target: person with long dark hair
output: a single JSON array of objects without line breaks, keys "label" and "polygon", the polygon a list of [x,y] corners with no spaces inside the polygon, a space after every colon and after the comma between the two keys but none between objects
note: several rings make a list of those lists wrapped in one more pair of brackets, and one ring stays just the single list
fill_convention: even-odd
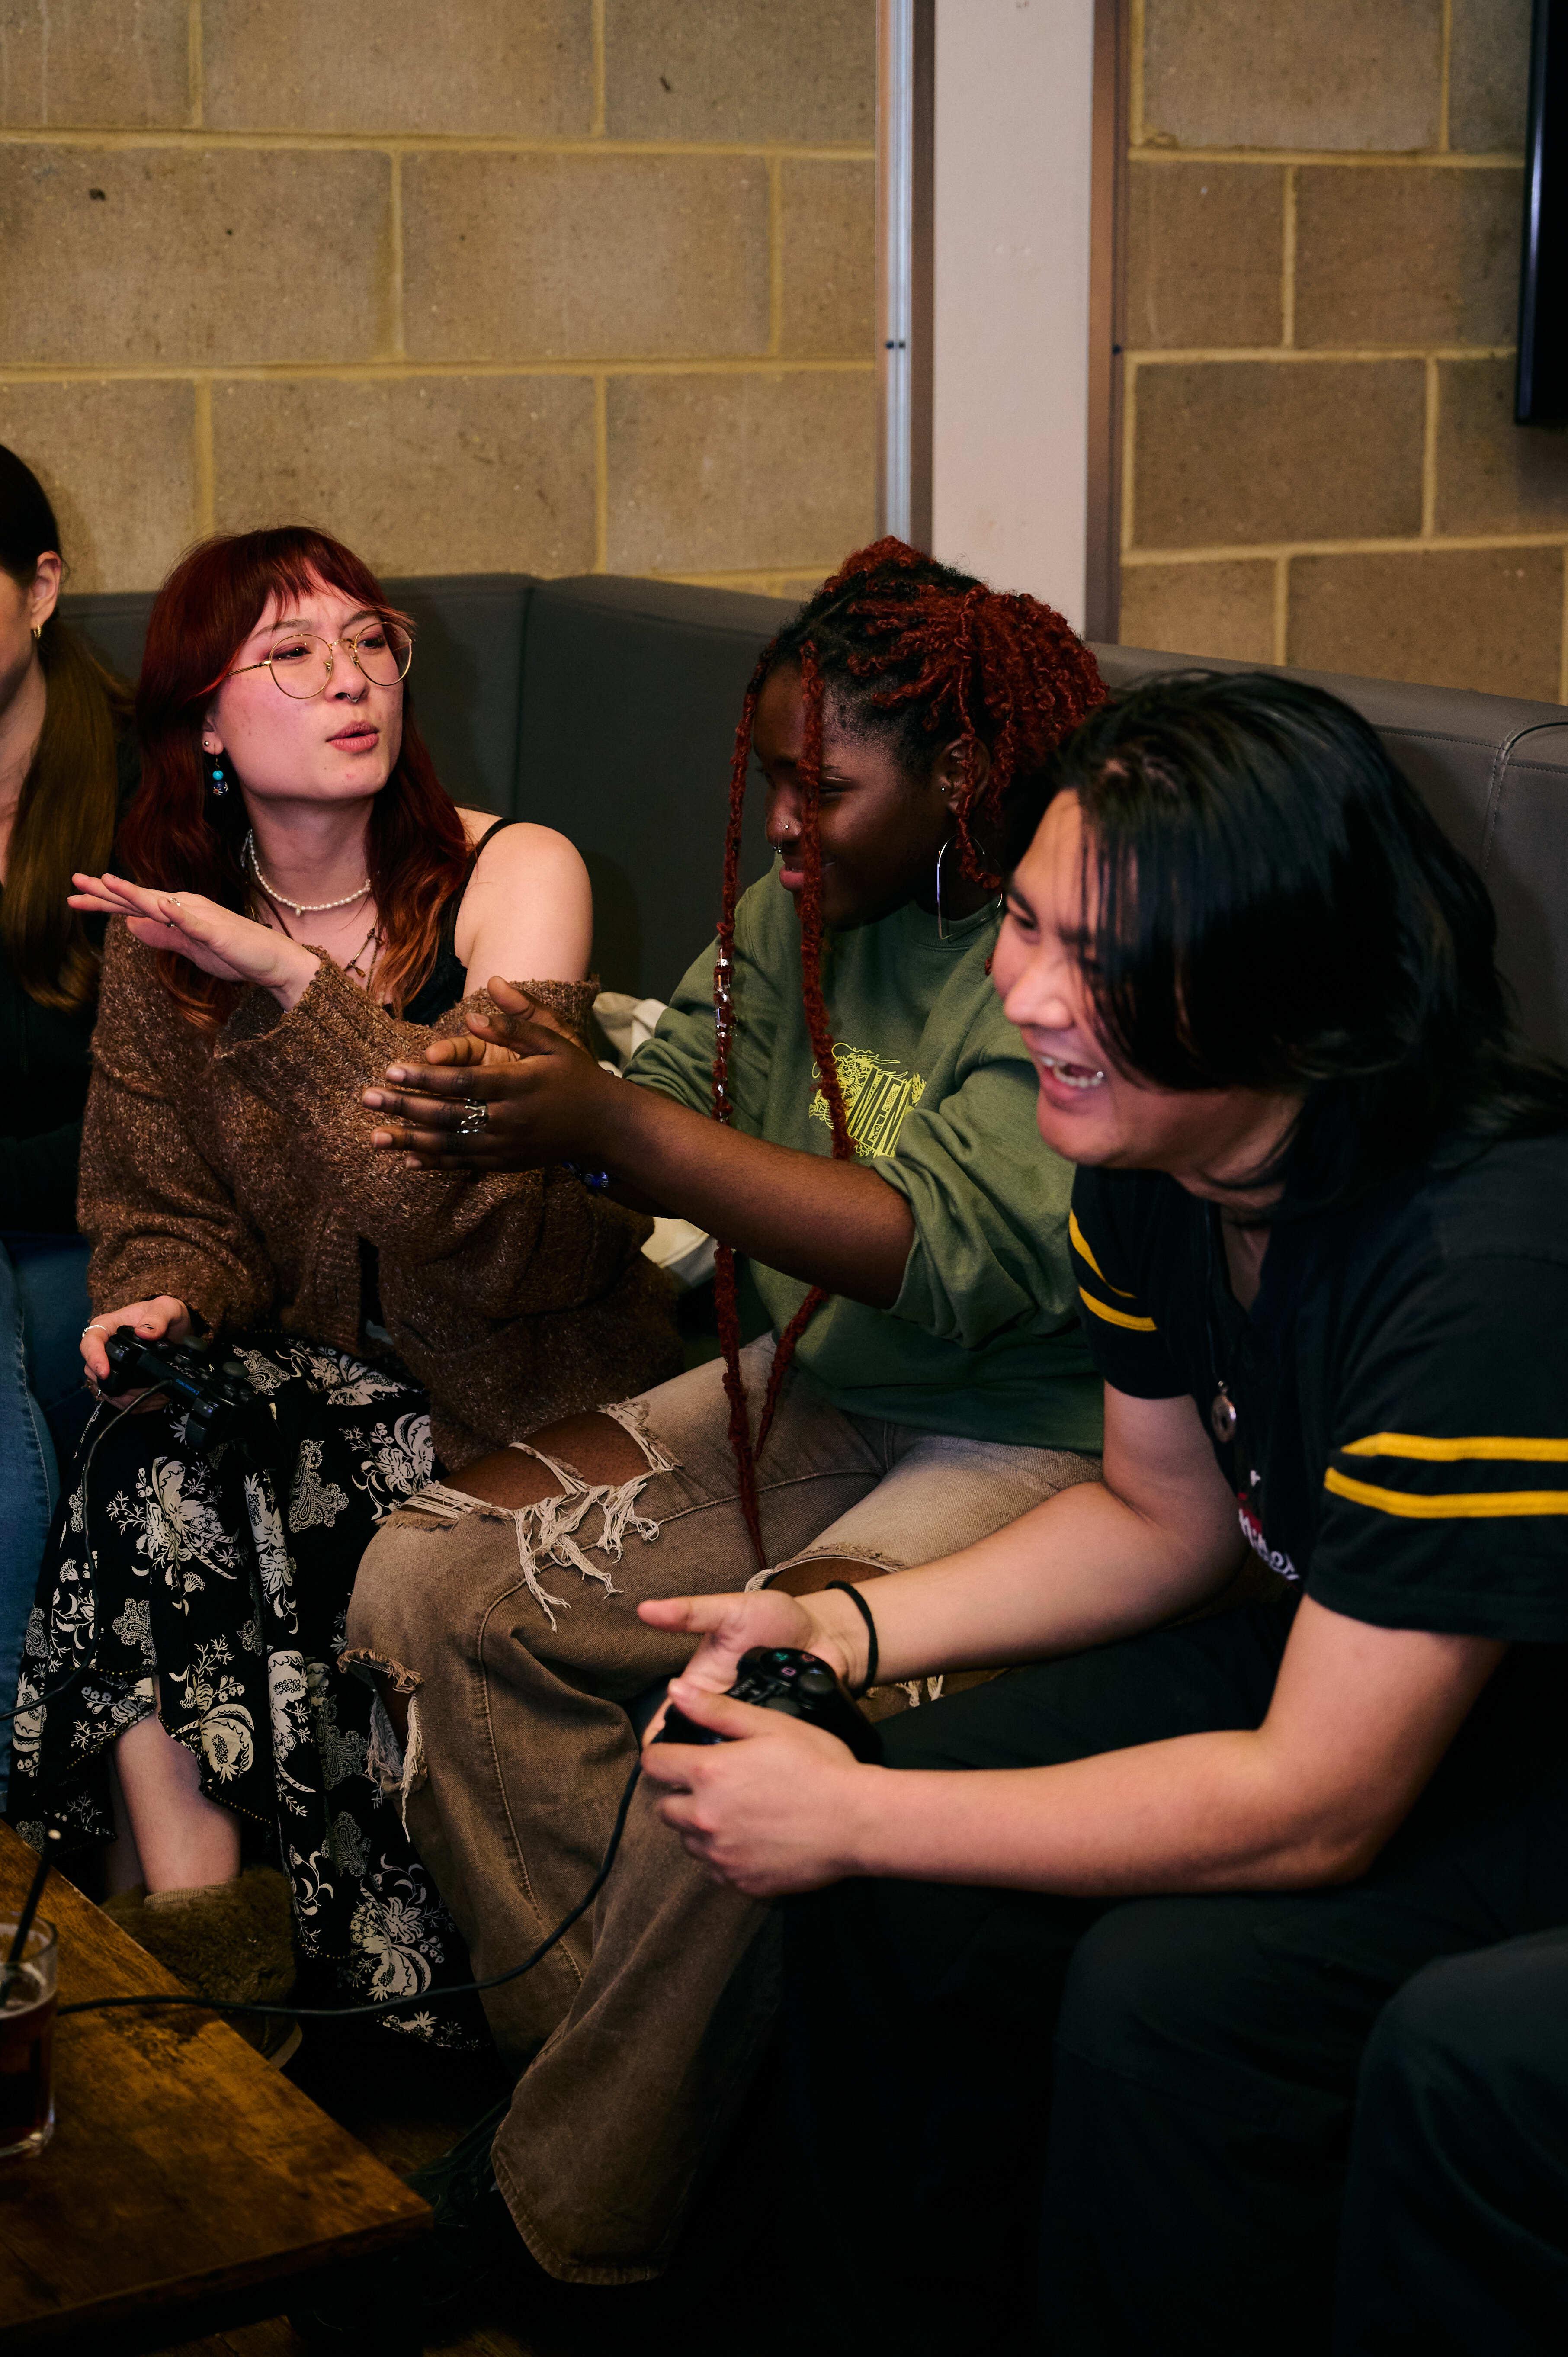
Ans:
[{"label": "person with long dark hair", "polygon": [[[1302,682],[1247,674],[1153,683],[1090,717],[1055,757],[1043,823],[1011,878],[994,979],[1036,1067],[1041,1137],[1077,1164],[1071,1229],[1085,1331],[1105,1383],[1104,1483],[1071,1489],[979,1544],[844,1593],[646,1602],[649,1622],[703,1639],[672,1698],[719,1743],[645,1749],[665,1819],[706,1869],[756,1898],[788,1897],[786,2052],[796,2212],[781,2247],[806,2256],[830,2345],[867,2346],[897,2286],[901,2345],[942,2352],[1044,2345],[1061,2357],[1326,2350],[1358,2067],[1384,2006],[1434,1962],[1568,1924],[1568,1077],[1511,1039],[1486,890],[1358,715]],[[861,1686],[874,1642],[886,1677],[917,1677],[931,1664],[1033,1663],[891,1724],[880,1767],[860,1766],[835,1738],[726,1695],[748,1645],[804,1646]],[[1250,1553],[1274,1577],[1272,1597],[1219,1608]],[[1489,2347],[1561,2347],[1568,2308],[1545,2341],[1499,2332]],[[1455,2017],[1429,2002],[1403,2029]]]},{"label": "person with long dark hair", "polygon": [[[134,779],[129,695],[56,610],[65,568],[55,511],[35,474],[14,452],[0,447],[0,1064],[9,1082],[0,1117],[0,1527],[5,1535],[0,1588],[0,1694],[12,1700],[23,1632],[59,1484],[60,1452],[69,1454],[81,1381],[76,1338],[87,1316],[87,1244],[76,1231],[77,1168],[97,994],[102,924],[67,906],[72,870],[107,862],[119,806]],[[10,1719],[0,1717],[0,1802],[3,1805],[11,1741]]]},{"label": "person with long dark hair", "polygon": [[288,1987],[293,1940],[358,1997],[409,1993],[450,1972],[451,1932],[375,1773],[370,1695],[335,1668],[352,1569],[379,1518],[442,1464],[455,1469],[550,1414],[590,1404],[632,1370],[652,1376],[679,1362],[664,1286],[639,1250],[648,1224],[561,1171],[503,1179],[422,1178],[371,1154],[354,1091],[394,1052],[416,1052],[486,1003],[474,993],[486,974],[545,977],[527,989],[570,1031],[586,1023],[592,901],[582,860],[562,834],[457,809],[440,785],[409,706],[413,633],[360,559],[324,533],[295,526],[208,541],[180,561],[154,604],[136,702],[144,781],[121,834],[121,874],[79,873],[72,908],[110,919],[82,1154],[81,1221],[94,1245],[81,1360],[113,1395],[106,1341],[123,1327],[148,1344],[219,1338],[272,1406],[276,1431],[252,1452],[209,1448],[171,1405],[102,1410],[45,1565],[19,1685],[14,1813],[36,1841],[52,1825],[76,1842],[108,1839],[121,1801],[135,1879],[111,1904],[144,1943],[209,1996],[235,1997]]},{"label": "person with long dark hair", "polygon": [[[651,1392],[531,1435],[532,1449],[483,1459],[388,1522],[360,1567],[348,1637],[411,1721],[408,1817],[484,1967],[515,1963],[568,1910],[603,1851],[638,1744],[630,1706],[682,1663],[690,1644],[638,1620],[637,1599],[765,1577],[812,1589],[967,1542],[1098,1469],[1098,1389],[1078,1331],[1067,1232],[1069,1168],[1037,1146],[1031,1070],[988,979],[1010,840],[1031,828],[1040,762],[1104,693],[1092,656],[1058,614],[886,541],[854,554],[759,657],[736,731],[719,931],[621,1081],[552,1034],[492,1013],[369,1096],[386,1154],[456,1170],[521,1168],[567,1157],[717,1234],[721,1358]],[[632,1815],[612,1904],[486,2005],[502,2050],[530,2062],[497,2148],[518,2227],[552,2271],[607,2281],[662,2266],[701,2169],[741,2095],[768,2011],[763,1911],[708,1888],[642,1809]],[[740,813],[753,755],[764,773],[777,871],[739,894]],[[635,1524],[594,1508],[628,1480],[640,1487]],[[752,1340],[744,1342],[736,1255],[745,1254]],[[740,1960],[755,2006],[736,1987],[713,2019]],[[479,1060],[501,1039],[521,1052],[503,1064]],[[448,1084],[468,1106],[420,1093]]]}]

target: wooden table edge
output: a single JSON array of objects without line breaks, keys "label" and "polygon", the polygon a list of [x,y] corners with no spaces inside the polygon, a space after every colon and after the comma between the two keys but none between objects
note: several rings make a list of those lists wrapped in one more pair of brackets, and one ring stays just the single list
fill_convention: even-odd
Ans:
[{"label": "wooden table edge", "polygon": [[[413,2194],[417,2212],[329,2242],[278,2253],[274,2261],[246,2261],[238,2266],[124,2289],[86,2304],[0,2327],[0,2352],[80,2349],[102,2352],[111,2345],[116,2353],[158,2349],[281,2314],[311,2286],[323,2285],[369,2261],[396,2252],[428,2233],[433,2212]],[[111,2344],[102,2336],[112,2328],[117,2335]]]},{"label": "wooden table edge", "polygon": [[[96,2357],[164,2347],[235,2325],[278,2315],[310,2284],[326,2282],[406,2245],[428,2231],[432,2213],[425,2202],[306,2093],[279,2073],[282,2085],[381,2179],[393,2212],[330,2239],[284,2245],[226,2264],[117,2287],[85,2301],[0,2319],[0,2352],[81,2350]],[[181,1986],[62,1875],[47,1892],[44,1910],[66,1931],[90,1929],[91,1942],[104,1945],[125,1994],[177,1994]],[[274,2076],[222,2018],[198,2007],[177,2009],[187,2022],[197,2017],[202,2038],[213,2036],[266,2085]],[[16,1884],[31,1873],[32,1854],[9,1825],[0,1822],[0,1884]],[[91,1997],[97,1990],[81,1985],[81,1957],[62,1958],[62,1996]],[[47,2152],[41,2164],[19,2158],[1,2165],[23,2190],[28,2170],[49,2163]],[[116,2018],[113,2009],[95,2018],[106,2026]],[[11,2255],[26,2264],[23,2255],[6,2237]]]}]

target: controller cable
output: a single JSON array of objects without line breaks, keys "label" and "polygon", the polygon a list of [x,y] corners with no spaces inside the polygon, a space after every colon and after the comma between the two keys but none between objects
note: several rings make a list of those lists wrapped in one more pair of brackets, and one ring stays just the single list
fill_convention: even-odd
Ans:
[{"label": "controller cable", "polygon": [[[239,2015],[303,2021],[340,2021],[378,2018],[411,2008],[424,2008],[460,1997],[480,1995],[521,1977],[539,1964],[587,1911],[607,1882],[617,1857],[641,1769],[640,1752],[622,1791],[609,1840],[599,1867],[584,1896],[523,1962],[496,1975],[409,1993],[391,1999],[348,2007],[302,2007],[287,2003],[220,2001],[188,1994],[119,1996],[59,2005],[57,2018],[105,2009],[187,2007],[226,2017]],[[102,1439],[138,1404],[134,1401],[116,1410],[94,1435],[82,1465],[80,1486],[83,1502],[83,1545],[90,1597],[94,1595],[92,1576],[95,1565],[89,1523],[90,1504],[86,1477]],[[25,1703],[0,1713],[0,1721],[11,1721],[65,1693],[92,1670],[92,1660],[73,1668],[68,1676]],[[54,1841],[45,1850],[36,1881],[34,1903],[48,1873]]]},{"label": "controller cable", "polygon": [[302,2007],[288,2003],[224,2002],[190,1995],[118,1996],[59,2005],[58,2018],[111,2008],[188,2007],[223,2016],[243,2015],[301,2021],[344,2021],[376,2018],[412,2007],[426,2008],[454,1998],[481,1994],[509,1983],[530,1972],[584,1915],[605,1886],[616,1859],[634,1793],[642,1771],[639,1755],[626,1782],[604,1857],[585,1895],[522,1963],[492,1976],[417,1992],[379,2002],[346,2007]]}]

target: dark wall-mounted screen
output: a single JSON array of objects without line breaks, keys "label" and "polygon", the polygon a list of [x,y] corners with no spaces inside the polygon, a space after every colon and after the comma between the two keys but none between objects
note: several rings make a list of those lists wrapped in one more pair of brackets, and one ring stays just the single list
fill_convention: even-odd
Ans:
[{"label": "dark wall-mounted screen", "polygon": [[1519,425],[1568,422],[1568,0],[1534,0],[1529,107],[1516,414]]}]

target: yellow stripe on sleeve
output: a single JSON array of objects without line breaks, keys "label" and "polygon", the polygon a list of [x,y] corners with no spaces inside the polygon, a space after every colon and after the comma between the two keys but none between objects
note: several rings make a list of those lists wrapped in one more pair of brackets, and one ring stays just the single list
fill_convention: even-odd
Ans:
[{"label": "yellow stripe on sleeve", "polygon": [[1069,1209],[1069,1232],[1071,1243],[1094,1275],[1107,1289],[1123,1298],[1133,1298],[1133,1295],[1120,1288],[1111,1286],[1084,1236],[1074,1212]]},{"label": "yellow stripe on sleeve", "polygon": [[1397,1433],[1377,1433],[1348,1444],[1337,1453],[1359,1456],[1381,1456],[1439,1462],[1476,1459],[1568,1462],[1568,1439],[1520,1437],[1486,1436],[1447,1438]]},{"label": "yellow stripe on sleeve", "polygon": [[1106,1322],[1130,1330],[1153,1333],[1158,1330],[1153,1318],[1137,1316],[1112,1308],[1097,1300],[1080,1286],[1080,1297],[1092,1313]]},{"label": "yellow stripe on sleeve", "polygon": [[1401,1517],[1417,1519],[1468,1519],[1568,1514],[1568,1490],[1423,1495],[1393,1491],[1351,1480],[1330,1468],[1324,1478],[1326,1491],[1353,1501]]}]

